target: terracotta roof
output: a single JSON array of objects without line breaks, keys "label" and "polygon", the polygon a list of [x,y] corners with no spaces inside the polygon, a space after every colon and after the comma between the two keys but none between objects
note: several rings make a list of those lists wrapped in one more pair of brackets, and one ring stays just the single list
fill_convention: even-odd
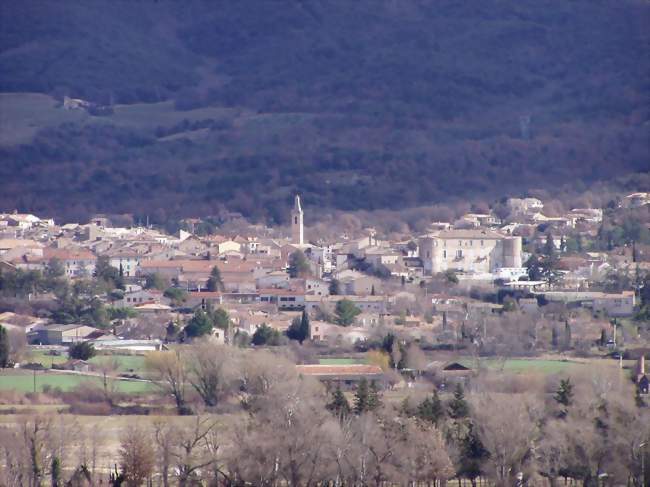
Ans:
[{"label": "terracotta roof", "polygon": [[325,376],[334,375],[343,376],[348,375],[352,376],[357,375],[379,375],[383,373],[382,368],[376,365],[361,364],[333,365],[310,364],[308,365],[297,365],[296,368],[299,374],[314,376]]},{"label": "terracotta roof", "polygon": [[43,252],[43,258],[47,260],[55,258],[61,260],[96,260],[96,256],[90,252],[86,250],[82,249],[65,249],[45,248]]}]

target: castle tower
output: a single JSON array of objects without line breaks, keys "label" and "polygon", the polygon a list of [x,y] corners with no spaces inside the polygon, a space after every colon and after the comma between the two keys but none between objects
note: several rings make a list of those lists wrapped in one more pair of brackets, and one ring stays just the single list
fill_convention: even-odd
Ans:
[{"label": "castle tower", "polygon": [[291,240],[292,244],[299,245],[304,245],[304,239],[303,218],[304,214],[302,209],[299,195],[295,195],[295,200],[294,207],[291,213]]}]

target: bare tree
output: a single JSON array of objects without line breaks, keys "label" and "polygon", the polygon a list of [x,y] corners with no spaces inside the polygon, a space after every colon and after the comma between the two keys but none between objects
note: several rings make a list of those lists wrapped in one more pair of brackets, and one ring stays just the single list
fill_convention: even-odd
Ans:
[{"label": "bare tree", "polygon": [[209,343],[205,343],[194,346],[189,365],[189,381],[207,407],[213,407],[234,390],[238,380],[240,367],[238,350],[233,348]]},{"label": "bare tree", "polygon": [[145,430],[134,424],[126,430],[122,436],[119,453],[120,459],[120,464],[124,481],[130,487],[136,487],[141,485],[152,473],[155,463],[155,453],[153,448],[151,439]]},{"label": "bare tree", "polygon": [[165,395],[171,395],[175,402],[179,414],[184,414],[188,412],[186,401],[186,395],[188,383],[186,365],[179,349],[174,350],[157,352],[151,352],[145,356],[145,367],[153,376],[155,383]]},{"label": "bare tree", "polygon": [[222,471],[217,462],[217,456],[220,446],[217,434],[218,423],[210,417],[201,417],[197,416],[191,428],[176,428],[174,438],[174,445],[170,451],[170,457],[174,463],[179,487],[184,487],[195,484],[200,481],[200,473],[205,470],[212,472]]},{"label": "bare tree", "polygon": [[492,395],[483,395],[473,409],[478,433],[483,444],[490,454],[488,462],[492,467],[493,477],[497,485],[513,485],[514,477],[525,469],[537,430],[537,420],[539,413],[531,397],[514,397],[510,395]]}]

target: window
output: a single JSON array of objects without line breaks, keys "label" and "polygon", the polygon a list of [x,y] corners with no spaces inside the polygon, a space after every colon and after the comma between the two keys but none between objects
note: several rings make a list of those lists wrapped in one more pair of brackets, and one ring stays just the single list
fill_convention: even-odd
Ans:
[{"label": "window", "polygon": [[427,249],[426,256],[428,258],[432,257],[431,256],[430,250],[429,252]]},{"label": "window", "polygon": [[463,253],[461,249],[457,250],[456,254],[456,258],[461,259],[463,257]]},{"label": "window", "polygon": [[446,250],[443,250],[443,259],[446,259],[447,258],[447,254]]},{"label": "window", "polygon": [[480,242],[481,247],[482,246],[484,246],[484,242],[482,239]]},{"label": "window", "polygon": [[298,216],[294,217],[294,224],[298,224],[298,217],[296,217]]}]

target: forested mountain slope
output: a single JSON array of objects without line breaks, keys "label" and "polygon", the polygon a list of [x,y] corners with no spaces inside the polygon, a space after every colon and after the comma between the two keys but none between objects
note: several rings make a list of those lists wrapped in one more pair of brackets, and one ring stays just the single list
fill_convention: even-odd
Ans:
[{"label": "forested mountain slope", "polygon": [[[74,218],[96,211],[148,213],[158,218],[211,213],[225,207],[257,218],[282,219],[293,191],[303,192],[307,205],[347,209],[399,208],[462,197],[476,199],[570,184],[578,187],[632,173],[647,172],[649,167],[650,5],[640,0],[474,0],[368,0],[223,2],[117,1],[25,1],[0,4],[0,91],[10,93],[0,96],[0,209],[18,208]],[[100,116],[63,110],[57,102],[65,95],[113,106],[113,113]]]}]

